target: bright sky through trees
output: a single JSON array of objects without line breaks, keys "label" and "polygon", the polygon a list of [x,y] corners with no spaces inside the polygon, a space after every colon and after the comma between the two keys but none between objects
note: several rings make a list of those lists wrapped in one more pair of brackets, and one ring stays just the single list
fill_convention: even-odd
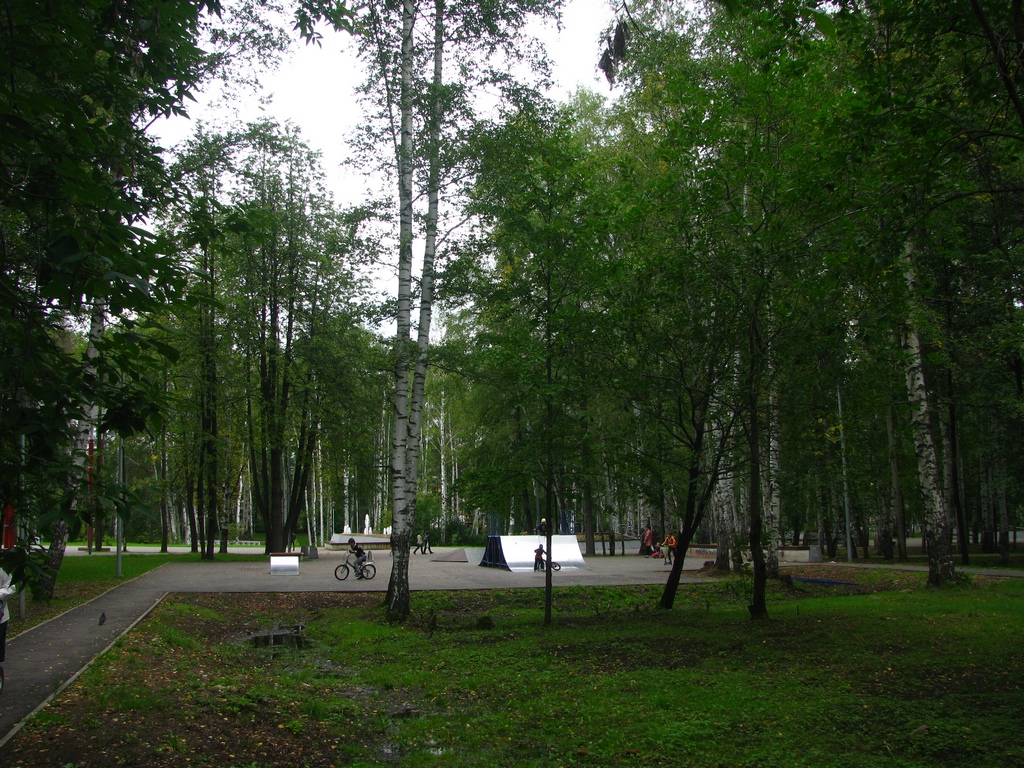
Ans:
[{"label": "bright sky through trees", "polygon": [[[153,126],[165,145],[169,147],[189,137],[199,120],[215,125],[223,121],[250,121],[265,116],[298,126],[306,144],[322,153],[329,187],[340,204],[354,203],[361,199],[365,182],[358,171],[341,165],[349,153],[345,140],[361,119],[360,107],[354,95],[354,88],[364,76],[355,52],[357,45],[345,34],[324,30],[322,46],[303,45],[287,55],[280,68],[262,78],[263,90],[242,99],[235,107],[237,114],[212,92],[200,95],[198,103],[189,105],[191,120],[164,121]],[[608,85],[596,66],[601,54],[600,40],[603,30],[612,23],[613,11],[607,0],[568,0],[564,14],[562,32],[552,28],[536,29],[535,34],[544,41],[553,64],[556,87],[552,97],[566,98],[582,85],[606,93]]]}]

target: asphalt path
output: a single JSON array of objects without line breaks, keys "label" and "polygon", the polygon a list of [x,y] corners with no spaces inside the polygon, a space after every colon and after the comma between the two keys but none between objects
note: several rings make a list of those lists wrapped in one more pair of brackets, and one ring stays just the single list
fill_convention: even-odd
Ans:
[{"label": "asphalt path", "polygon": [[[272,574],[267,557],[256,557],[250,562],[204,561],[169,563],[117,586],[90,601],[8,639],[4,666],[6,681],[0,697],[0,748],[23,724],[73,681],[96,659],[139,622],[169,593],[385,592],[391,575],[392,558],[388,552],[372,552],[377,571],[374,580],[336,580],[334,570],[343,561],[344,553],[320,549],[318,558],[301,560],[298,575]],[[431,555],[411,555],[409,571],[410,588],[415,591],[541,588],[546,584],[544,572],[517,573],[478,565],[483,551],[437,547]],[[563,569],[552,574],[555,586],[664,584],[669,569],[664,560],[629,555],[586,557],[586,569]],[[691,571],[700,568],[704,562],[689,557],[682,581],[698,581]],[[95,552],[90,556],[109,558],[115,574],[115,554]],[[133,547],[132,554],[157,551]],[[253,554],[253,549],[230,549],[234,552]]]}]

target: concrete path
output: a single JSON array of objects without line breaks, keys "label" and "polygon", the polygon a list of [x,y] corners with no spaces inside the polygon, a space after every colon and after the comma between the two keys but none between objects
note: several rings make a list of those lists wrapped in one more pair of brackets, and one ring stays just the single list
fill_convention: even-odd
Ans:
[{"label": "concrete path", "polygon": [[[299,575],[271,575],[267,557],[255,557],[252,562],[197,561],[188,563],[169,563],[118,586],[91,601],[8,639],[5,665],[6,683],[0,697],[0,748],[33,715],[76,678],[99,655],[146,616],[167,593],[210,592],[216,593],[321,591],[386,592],[393,560],[387,552],[372,552],[378,573],[372,581],[334,578],[334,569],[343,561],[344,553],[321,550],[319,559],[301,561]],[[415,591],[493,589],[498,588],[543,588],[544,573],[517,573],[478,566],[481,550],[470,551],[469,559],[459,560],[460,551],[437,547],[432,555],[412,555],[409,572],[411,588]],[[632,555],[586,558],[587,569],[555,572],[552,581],[556,586],[583,585],[664,584],[669,569],[663,561]],[[704,564],[694,559],[686,561],[687,570],[698,569]],[[114,574],[114,554],[96,553],[92,557],[109,557]],[[685,582],[697,581],[696,576],[683,576]],[[133,546],[132,555],[145,551]]]}]

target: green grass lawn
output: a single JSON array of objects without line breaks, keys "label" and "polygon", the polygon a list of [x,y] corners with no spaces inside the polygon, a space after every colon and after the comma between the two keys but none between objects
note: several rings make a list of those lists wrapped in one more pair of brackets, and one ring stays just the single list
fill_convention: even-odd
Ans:
[{"label": "green grass lawn", "polygon": [[[200,559],[198,554],[144,554],[122,553],[121,558],[121,577],[117,576],[116,555],[104,554],[66,556],[62,562],[57,581],[54,598],[48,601],[37,600],[29,591],[25,593],[25,616],[21,617],[17,597],[10,602],[11,618],[8,632],[11,637],[91,599],[124,582],[156,568],[167,562],[196,562]],[[252,555],[230,554],[216,556],[219,562],[231,560],[247,560],[262,556],[262,550]],[[68,544],[69,548],[78,545]]]},{"label": "green grass lawn", "polygon": [[[1024,626],[1024,579],[976,580],[941,592],[926,587],[923,573],[857,570],[858,593],[831,597],[836,587],[772,582],[767,622],[748,618],[749,580],[738,576],[684,587],[672,612],[656,608],[660,587],[556,588],[554,626],[543,627],[542,589],[413,594],[413,619],[400,627],[383,623],[378,596],[343,593],[171,596],[6,746],[0,765],[37,765],[47,746],[61,743],[68,767],[119,764],[157,766],[482,766],[867,767],[958,766],[1024,766],[1024,660],[1020,640]],[[303,624],[303,647],[255,647],[245,640],[259,628]]]}]

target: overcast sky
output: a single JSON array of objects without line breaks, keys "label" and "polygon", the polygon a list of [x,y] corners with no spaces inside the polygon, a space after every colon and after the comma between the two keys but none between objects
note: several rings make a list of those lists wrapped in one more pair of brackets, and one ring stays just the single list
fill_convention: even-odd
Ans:
[{"label": "overcast sky", "polygon": [[[340,204],[353,203],[359,199],[363,184],[363,178],[340,166],[347,153],[345,138],[360,118],[359,107],[353,94],[353,87],[363,78],[350,36],[325,32],[322,46],[302,46],[284,61],[278,72],[269,73],[263,80],[263,94],[253,94],[239,120],[248,121],[264,115],[297,125],[305,142],[322,153],[329,186]],[[613,14],[608,0],[569,0],[564,15],[561,33],[553,28],[535,31],[546,44],[553,63],[557,87],[551,96],[564,99],[582,85],[606,94],[609,88],[597,68],[602,30],[610,24]],[[217,121],[229,117],[201,97],[198,104],[188,107],[192,120],[165,121],[154,127],[165,146],[171,146],[191,135],[196,120]]]}]

